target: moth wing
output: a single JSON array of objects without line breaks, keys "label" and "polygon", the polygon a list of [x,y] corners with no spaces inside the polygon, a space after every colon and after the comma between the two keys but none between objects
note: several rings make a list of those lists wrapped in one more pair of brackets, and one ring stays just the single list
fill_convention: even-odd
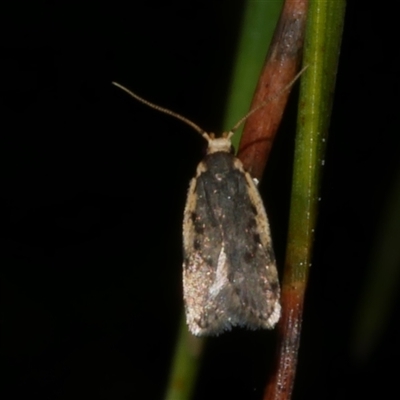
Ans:
[{"label": "moth wing", "polygon": [[[270,329],[273,328],[278,321],[281,313],[280,298],[280,290],[278,274],[276,266],[276,262],[273,250],[269,224],[268,219],[261,197],[254,181],[249,173],[244,171],[245,178],[249,188],[248,192],[250,200],[256,210],[255,217],[257,229],[263,249],[266,254],[265,273],[259,275],[260,284],[265,292],[265,302],[262,325],[266,328]],[[241,165],[243,164],[237,159]]]},{"label": "moth wing", "polygon": [[207,312],[204,305],[208,303],[208,289],[212,284],[215,278],[212,269],[207,261],[203,258],[203,254],[207,254],[208,249],[212,244],[205,239],[206,230],[210,228],[203,222],[203,217],[197,208],[198,206],[198,185],[202,184],[198,178],[201,174],[202,166],[200,162],[197,172],[197,176],[190,182],[184,214],[183,227],[183,285],[186,319],[189,328],[192,333],[196,335],[204,334],[204,330],[201,326]]}]

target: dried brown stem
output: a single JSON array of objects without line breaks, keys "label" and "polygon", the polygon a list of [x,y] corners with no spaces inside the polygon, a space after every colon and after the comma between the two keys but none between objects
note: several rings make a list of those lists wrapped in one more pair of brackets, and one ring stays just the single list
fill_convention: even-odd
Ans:
[{"label": "dried brown stem", "polygon": [[[252,176],[260,180],[262,175],[291,90],[282,91],[295,76],[301,62],[308,5],[308,0],[286,0],[274,36],[250,109],[254,109],[269,97],[273,97],[269,103],[250,116],[245,125],[239,149],[238,156]],[[282,293],[282,314],[278,329],[279,347],[274,371],[266,387],[264,400],[281,399],[289,399],[292,392],[296,370],[303,306],[304,286],[300,287],[296,285],[284,285]],[[279,97],[274,95],[280,93]]]},{"label": "dried brown stem", "polygon": [[[250,109],[254,109],[269,97],[274,97],[269,103],[250,116],[245,125],[239,148],[238,156],[246,168],[254,178],[261,179],[272,145],[275,135],[279,125],[291,90],[282,91],[294,77],[299,68],[304,38],[306,15],[308,0],[286,0],[275,32],[267,58],[256,89]],[[279,96],[274,95],[281,92]]]},{"label": "dried brown stem", "polygon": [[290,288],[286,286],[283,291],[282,296],[282,313],[280,321],[278,325],[279,350],[273,374],[268,381],[264,395],[264,400],[290,399],[293,388],[296,372],[298,350],[300,341],[301,327],[303,308],[304,288],[300,287],[292,287]]}]

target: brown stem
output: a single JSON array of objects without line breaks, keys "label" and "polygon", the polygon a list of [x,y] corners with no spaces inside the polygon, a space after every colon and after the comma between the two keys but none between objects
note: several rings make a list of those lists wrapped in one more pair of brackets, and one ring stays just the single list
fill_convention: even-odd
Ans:
[{"label": "brown stem", "polygon": [[[308,0],[286,0],[280,16],[266,61],[257,86],[250,109],[254,109],[268,97],[275,96],[270,102],[252,115],[246,121],[238,152],[238,156],[243,163],[245,168],[254,178],[261,179],[272,145],[275,135],[279,125],[291,90],[282,91],[294,77],[300,64],[303,44]],[[278,97],[273,95],[281,93]]]},{"label": "brown stem", "polygon": [[282,313],[280,321],[278,325],[278,334],[279,340],[278,347],[279,353],[277,356],[274,372],[266,386],[264,396],[264,400],[290,399],[293,388],[296,372],[297,360],[300,338],[303,307],[304,288],[296,287],[285,287],[282,294]]},{"label": "brown stem", "polygon": [[[250,109],[254,109],[269,97],[273,97],[271,101],[248,118],[245,125],[239,149],[238,156],[252,176],[260,180],[262,175],[291,90],[283,90],[293,78],[298,70],[301,61],[305,30],[308,5],[308,0],[286,0],[273,39]],[[264,393],[264,400],[288,399],[291,395],[295,377],[300,336],[303,306],[304,286],[284,284],[282,290],[282,315],[278,327],[278,351],[274,371]]]}]

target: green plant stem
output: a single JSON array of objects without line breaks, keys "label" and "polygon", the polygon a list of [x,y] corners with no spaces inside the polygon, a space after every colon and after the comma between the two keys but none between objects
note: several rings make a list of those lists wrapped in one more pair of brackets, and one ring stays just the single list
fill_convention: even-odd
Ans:
[{"label": "green plant stem", "polygon": [[303,60],[303,65],[308,67],[301,80],[301,84],[294,161],[289,227],[282,295],[283,314],[278,327],[279,335],[279,353],[277,363],[277,368],[264,396],[264,400],[287,400],[291,398],[295,377],[301,330],[303,305],[312,254],[319,200],[320,182],[324,163],[326,142],[328,133],[337,68],[338,64],[345,9],[345,0],[328,1],[324,0],[311,0],[309,6]]},{"label": "green plant stem", "polygon": [[307,277],[310,264],[318,208],[320,179],[325,157],[325,150],[332,105],[332,94],[334,90],[340,47],[345,5],[343,0],[328,1],[322,0],[315,0],[310,2],[303,62],[304,66],[309,65],[302,79],[299,104],[298,127],[295,146],[294,165],[287,258],[286,263],[290,273],[290,282],[305,281]]}]

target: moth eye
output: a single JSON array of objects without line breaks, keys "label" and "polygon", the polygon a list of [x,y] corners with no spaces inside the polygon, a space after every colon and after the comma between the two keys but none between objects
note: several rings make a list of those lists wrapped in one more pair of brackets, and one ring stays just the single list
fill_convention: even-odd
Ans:
[{"label": "moth eye", "polygon": [[251,203],[250,208],[251,210],[254,215],[257,215],[258,213],[256,207],[252,204]]}]

